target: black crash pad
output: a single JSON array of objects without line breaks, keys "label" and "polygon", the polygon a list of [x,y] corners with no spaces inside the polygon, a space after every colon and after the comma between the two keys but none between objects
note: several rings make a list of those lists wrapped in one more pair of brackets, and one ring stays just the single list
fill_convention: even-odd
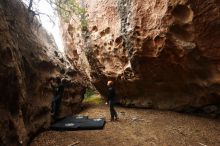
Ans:
[{"label": "black crash pad", "polygon": [[63,130],[61,131],[68,130],[88,130],[103,129],[105,124],[105,120],[101,118],[91,119],[88,118],[88,116],[70,116],[62,119],[53,124],[51,127],[52,130]]}]

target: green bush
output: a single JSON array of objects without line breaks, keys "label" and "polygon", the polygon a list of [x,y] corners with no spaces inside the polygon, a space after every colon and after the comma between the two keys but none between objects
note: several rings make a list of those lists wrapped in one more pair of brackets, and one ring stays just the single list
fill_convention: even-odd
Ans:
[{"label": "green bush", "polygon": [[85,94],[85,98],[91,97],[92,96],[98,93],[94,90],[92,89],[87,89]]},{"label": "green bush", "polygon": [[85,17],[86,11],[86,10],[83,6],[79,6],[81,5],[75,1],[77,0],[56,0],[57,10],[59,14],[64,21],[68,23],[73,15],[74,15],[78,16],[81,22],[81,27],[84,28],[82,27],[87,27],[87,22]]},{"label": "green bush", "polygon": [[87,89],[86,94],[85,92],[85,97],[83,101],[83,103],[86,103],[99,104],[103,103],[103,99],[101,98],[99,93],[96,91],[92,89]]}]

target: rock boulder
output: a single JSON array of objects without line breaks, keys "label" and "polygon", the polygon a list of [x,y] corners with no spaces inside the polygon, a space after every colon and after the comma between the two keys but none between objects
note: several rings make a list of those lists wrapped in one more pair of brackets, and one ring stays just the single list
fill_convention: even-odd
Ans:
[{"label": "rock boulder", "polygon": [[[110,79],[114,81],[117,92],[117,101],[125,105],[150,108],[163,109],[181,110],[188,107],[201,107],[205,105],[218,104],[220,101],[220,50],[219,52],[220,44],[220,3],[216,0],[160,0],[93,0],[92,2],[88,0],[84,0],[79,3],[80,6],[86,9],[87,13],[82,17],[73,16],[74,20],[72,20],[68,23],[64,23],[63,27],[64,33],[63,34],[66,45],[68,49],[66,51],[70,60],[74,64],[87,75],[100,93],[105,96],[106,94],[106,82]],[[87,26],[82,29],[82,20],[87,21]]]},{"label": "rock boulder", "polygon": [[0,3],[0,77],[0,116],[1,114],[0,123],[0,145],[3,146],[5,145],[10,146],[26,145],[30,138],[42,128],[47,128],[50,126],[51,118],[51,103],[53,94],[53,90],[50,85],[51,82],[58,77],[62,78],[66,78],[66,82],[68,82],[68,87],[65,88],[62,102],[61,115],[74,113],[81,103],[81,99],[80,97],[84,88],[84,81],[83,77],[67,60],[58,50],[52,37],[46,33],[39,23],[20,1],[16,0],[1,0]]}]

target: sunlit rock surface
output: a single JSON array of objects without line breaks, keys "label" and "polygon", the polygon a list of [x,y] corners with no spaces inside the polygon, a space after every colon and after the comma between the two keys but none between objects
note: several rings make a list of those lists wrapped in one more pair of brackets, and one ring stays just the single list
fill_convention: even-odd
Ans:
[{"label": "sunlit rock surface", "polygon": [[50,110],[51,112],[52,88],[50,83],[55,82],[55,78],[60,77],[66,78],[65,81],[68,85],[65,89],[61,109],[61,116],[71,114],[75,112],[81,102],[81,97],[84,86],[83,82],[84,82],[83,76],[77,73],[77,70],[72,67],[62,54],[58,51],[56,46],[52,37],[48,35],[38,22],[34,19],[21,2],[14,0],[1,0],[0,3],[0,92],[1,90],[0,99],[0,116],[1,114],[0,123],[0,146],[8,145],[17,146],[21,144],[26,145],[29,139],[40,129],[49,127],[51,119]]},{"label": "sunlit rock surface", "polygon": [[[220,63],[219,59],[220,55],[220,3],[216,0],[195,0],[191,1],[185,0],[107,0],[80,1],[81,7],[85,7],[87,11],[85,17],[80,17],[74,16],[72,20],[68,23],[63,23],[63,35],[67,48],[66,52],[72,64],[74,64],[87,75],[101,94],[106,95],[106,81],[112,79],[115,83],[115,87],[117,91],[117,101],[123,104],[140,107],[180,110],[191,107],[203,107],[207,105],[218,104],[220,101]],[[81,28],[81,22],[83,18],[87,20],[87,28]]]}]

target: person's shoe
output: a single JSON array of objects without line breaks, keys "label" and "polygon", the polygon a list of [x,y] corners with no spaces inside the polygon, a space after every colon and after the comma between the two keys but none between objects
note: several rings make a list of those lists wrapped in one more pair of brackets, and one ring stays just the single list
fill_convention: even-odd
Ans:
[{"label": "person's shoe", "polygon": [[114,118],[111,118],[110,122],[111,120],[111,122],[114,121]]},{"label": "person's shoe", "polygon": [[118,121],[120,119],[117,117],[116,116],[115,121]]}]

